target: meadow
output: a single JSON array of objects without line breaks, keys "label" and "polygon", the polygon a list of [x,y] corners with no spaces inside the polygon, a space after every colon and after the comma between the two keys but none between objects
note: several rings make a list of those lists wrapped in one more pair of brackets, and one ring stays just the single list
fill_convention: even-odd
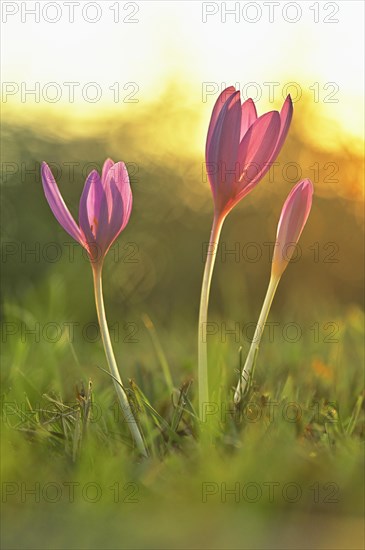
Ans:
[{"label": "meadow", "polygon": [[[363,547],[364,482],[363,295],[362,159],[358,142],[343,138],[338,128],[329,122],[323,132],[333,139],[317,141],[308,122],[315,108],[307,98],[295,107],[292,127],[274,170],[237,206],[225,223],[212,284],[207,338],[212,402],[202,425],[197,417],[197,330],[200,287],[212,215],[211,194],[204,170],[204,130],[208,123],[194,103],[177,110],[178,87],[150,108],[136,105],[121,115],[83,122],[82,129],[73,121],[44,116],[36,121],[15,114],[11,124],[3,124],[2,216],[2,463],[3,549],[156,548],[336,548],[357,549]],[[134,199],[131,220],[107,256],[104,273],[105,301],[117,361],[149,450],[149,459],[142,459],[135,450],[118,405],[98,332],[90,266],[82,250],[58,225],[45,201],[40,178],[40,161],[52,163],[64,198],[75,216],[86,173],[109,157],[128,163]],[[269,278],[271,253],[281,206],[291,187],[304,176],[312,179],[315,189],[312,212],[299,244],[298,253],[282,278],[262,340],[251,390],[239,408],[233,406],[233,389],[248,350]]]}]

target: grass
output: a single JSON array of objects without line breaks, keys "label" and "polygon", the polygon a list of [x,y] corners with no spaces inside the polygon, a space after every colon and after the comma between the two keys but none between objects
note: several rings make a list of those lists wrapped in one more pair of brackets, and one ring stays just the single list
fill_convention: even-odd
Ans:
[{"label": "grass", "polygon": [[[145,314],[143,321],[149,335],[150,357],[156,356],[158,370],[136,363],[127,390],[130,403],[136,412],[150,452],[150,459],[141,459],[135,451],[115,397],[110,376],[103,370],[105,361],[94,367],[80,366],[83,381],[72,390],[57,382],[58,365],[68,363],[72,355],[69,343],[64,342],[47,368],[36,356],[43,357],[42,342],[29,362],[20,341],[12,342],[10,352],[20,365],[9,370],[3,396],[2,463],[4,529],[2,548],[362,548],[364,399],[361,379],[362,319],[360,311],[352,311],[341,322],[341,343],[331,345],[300,342],[293,345],[262,343],[252,386],[239,410],[233,406],[233,389],[240,366],[240,356],[235,343],[209,342],[210,364],[218,367],[211,374],[211,384],[214,389],[212,403],[206,410],[206,422],[199,424],[196,408],[195,367],[191,362],[184,375],[171,368],[157,329]],[[339,352],[342,356],[337,365],[330,362]]]},{"label": "grass", "polygon": [[[212,403],[202,427],[197,418],[197,324],[204,246],[209,236],[212,208],[208,182],[202,181],[203,143],[192,157],[190,145],[201,105],[191,114],[175,106],[180,95],[174,92],[146,116],[143,106],[128,119],[115,117],[87,130],[85,137],[57,136],[53,128],[64,127],[45,117],[28,127],[19,122],[3,128],[7,139],[3,158],[19,167],[15,175],[4,178],[2,187],[3,215],[2,393],[1,458],[3,524],[1,546],[5,549],[158,549],[162,548],[251,549],[358,549],[363,547],[363,442],[364,436],[363,351],[364,323],[362,301],[360,178],[362,163],[352,144],[338,134],[337,175],[330,180],[334,152],[318,148],[302,130],[316,114],[297,108],[291,135],[282,151],[275,181],[267,178],[231,214],[223,229],[221,250],[213,276],[209,315],[208,358]],[[117,242],[117,260],[110,251],[105,266],[105,302],[117,363],[149,448],[150,458],[142,461],[134,449],[118,405],[101,343],[94,331],[96,317],[89,263],[57,224],[44,199],[38,172],[40,160],[54,161],[63,168],[60,183],[65,200],[76,217],[86,164],[109,157],[136,163],[138,170],[132,179],[134,206],[131,221]],[[273,340],[264,332],[250,393],[239,411],[233,408],[233,391],[249,347],[243,323],[256,323],[271,269],[267,245],[274,239],[280,207],[295,181],[283,176],[286,163],[300,160],[303,176],[312,175],[314,162],[319,168],[311,218],[301,239],[302,258],[287,269],[268,320],[276,326]],[[289,323],[299,323],[303,334],[296,343],[283,336]],[[258,245],[263,255],[254,262],[245,251],[248,244]],[[75,178],[68,177],[67,163],[76,162]],[[226,333],[239,323],[240,335]],[[54,259],[56,244],[61,258]]]}]

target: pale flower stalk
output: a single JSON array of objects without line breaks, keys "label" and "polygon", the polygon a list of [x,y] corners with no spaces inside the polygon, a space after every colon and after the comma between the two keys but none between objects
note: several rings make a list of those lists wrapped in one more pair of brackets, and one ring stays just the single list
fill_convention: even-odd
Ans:
[{"label": "pale flower stalk", "polygon": [[91,263],[93,275],[96,308],[106,357],[117,395],[126,422],[139,452],[144,456],[148,455],[139,427],[131,409],[116,362],[111,342],[104,306],[102,286],[102,270],[104,259],[111,245],[128,223],[132,206],[132,196],[127,169],[123,162],[114,163],[110,158],[104,162],[101,177],[95,169],[87,177],[81,197],[79,207],[79,226],[75,221],[63,200],[56,182],[50,169],[46,163],[42,163],[42,182],[46,198],[53,213],[60,224],[70,235],[86,249]]},{"label": "pale flower stalk", "polygon": [[258,117],[254,103],[251,98],[241,104],[240,91],[230,86],[220,94],[214,106],[209,126],[206,144],[206,167],[214,202],[214,217],[203,277],[199,313],[198,338],[198,366],[199,412],[200,420],[204,419],[204,408],[209,402],[207,347],[207,334],[206,329],[211,281],[222,227],[225,219],[234,206],[254,188],[264,176],[277,157],[285,141],[292,118],[293,108],[290,96],[287,97],[280,112],[272,111]]},{"label": "pale flower stalk", "polygon": [[289,262],[308,218],[312,206],[313,185],[309,179],[305,179],[297,184],[292,190],[284,203],[278,225],[275,245],[273,257],[270,281],[254,335],[241,375],[234,394],[234,401],[237,405],[241,400],[248,387],[259,348],[260,342],[275,293],[281,277]]}]

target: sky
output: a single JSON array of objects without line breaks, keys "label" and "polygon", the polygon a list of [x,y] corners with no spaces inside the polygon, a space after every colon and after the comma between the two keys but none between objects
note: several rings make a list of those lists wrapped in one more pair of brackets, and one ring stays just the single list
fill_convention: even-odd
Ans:
[{"label": "sky", "polygon": [[204,108],[210,110],[220,90],[232,84],[240,88],[244,97],[254,97],[261,112],[271,105],[278,108],[288,92],[297,103],[306,95],[315,103],[319,103],[325,116],[334,119],[349,133],[357,137],[363,135],[363,33],[364,5],[362,1],[315,2],[311,1],[288,2],[284,1],[256,2],[147,1],[131,2],[107,1],[91,2],[81,1],[1,2],[2,36],[2,103],[5,110],[21,103],[23,113],[45,107],[59,111],[63,109],[78,116],[95,116],[107,108],[127,107],[136,102],[150,103],[163,94],[172,82],[177,84],[187,103],[203,103]]}]

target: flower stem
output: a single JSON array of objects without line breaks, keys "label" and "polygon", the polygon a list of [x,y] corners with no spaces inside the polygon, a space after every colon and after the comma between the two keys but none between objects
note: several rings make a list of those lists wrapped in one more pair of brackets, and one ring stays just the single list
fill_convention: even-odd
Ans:
[{"label": "flower stem", "polygon": [[234,394],[234,400],[235,404],[238,404],[247,388],[248,381],[249,381],[258,351],[261,339],[272,302],[280,279],[281,277],[271,276],[269,284],[258,322],[246,361]]},{"label": "flower stem", "polygon": [[206,329],[208,310],[210,287],[217,251],[220,234],[224,220],[224,216],[215,215],[213,221],[204,272],[202,284],[199,315],[198,354],[198,376],[199,398],[199,415],[201,420],[203,420],[204,404],[209,404],[208,370],[207,361],[207,331]]},{"label": "flower stem", "polygon": [[92,265],[96,307],[101,333],[103,343],[109,368],[112,375],[115,388],[124,416],[136,445],[140,453],[146,457],[148,456],[146,448],[138,426],[133,414],[126,394],[123,385],[116,362],[112,347],[105,311],[102,286],[102,265]]}]

